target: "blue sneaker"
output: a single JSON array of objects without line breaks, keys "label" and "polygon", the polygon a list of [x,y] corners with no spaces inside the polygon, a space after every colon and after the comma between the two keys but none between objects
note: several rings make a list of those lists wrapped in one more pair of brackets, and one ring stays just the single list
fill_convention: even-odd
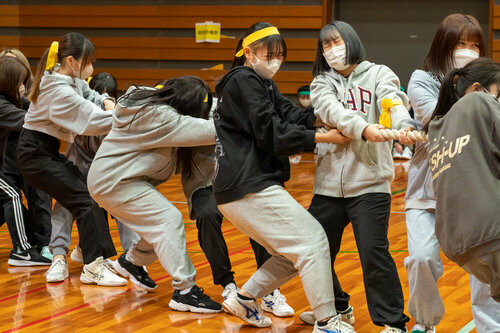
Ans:
[{"label": "blue sneaker", "polygon": [[268,327],[272,325],[271,319],[263,315],[263,313],[260,304],[255,300],[244,300],[237,296],[235,297],[231,297],[225,300],[222,305],[227,312],[236,316],[253,326],[258,327]]}]

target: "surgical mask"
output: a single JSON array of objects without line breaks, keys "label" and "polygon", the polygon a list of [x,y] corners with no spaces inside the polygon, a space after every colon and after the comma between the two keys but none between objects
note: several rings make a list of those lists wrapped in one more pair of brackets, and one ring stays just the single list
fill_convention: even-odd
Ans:
[{"label": "surgical mask", "polygon": [[341,44],[343,45],[333,47],[325,53],[322,54],[325,58],[325,59],[331,68],[340,71],[347,69],[349,66],[349,64],[346,64],[346,51],[345,44]]},{"label": "surgical mask", "polygon": [[307,108],[311,106],[311,100],[309,99],[307,100],[300,100],[300,104],[301,104],[303,108]]},{"label": "surgical mask", "polygon": [[479,57],[479,53],[475,51],[468,49],[458,49],[453,52],[454,66],[456,68],[461,68],[468,64],[471,61]]},{"label": "surgical mask", "polygon": [[257,60],[255,63],[249,60],[252,66],[255,71],[261,78],[266,79],[271,79],[276,73],[279,69],[281,64],[281,60],[275,59],[273,59],[269,61],[261,61],[254,53],[254,55]]}]

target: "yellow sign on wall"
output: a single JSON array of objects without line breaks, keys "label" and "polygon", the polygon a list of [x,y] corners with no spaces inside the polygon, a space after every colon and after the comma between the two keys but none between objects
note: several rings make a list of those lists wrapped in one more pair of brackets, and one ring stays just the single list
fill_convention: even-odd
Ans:
[{"label": "yellow sign on wall", "polygon": [[220,23],[215,23],[211,21],[206,21],[199,23],[195,23],[195,27],[196,41],[198,43],[204,42],[215,43],[220,43],[221,31],[221,27]]}]

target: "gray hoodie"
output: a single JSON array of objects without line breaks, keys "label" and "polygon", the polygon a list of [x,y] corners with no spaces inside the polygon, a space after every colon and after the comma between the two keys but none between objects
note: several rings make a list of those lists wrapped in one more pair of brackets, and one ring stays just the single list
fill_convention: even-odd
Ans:
[{"label": "gray hoodie", "polygon": [[103,105],[104,100],[110,97],[106,94],[101,95],[90,89],[86,81],[59,74],[55,72],[51,73],[46,71],[41,80],[40,85],[40,93],[36,102],[31,103],[25,118],[24,128],[41,132],[67,142],[73,142],[76,135],[100,135],[107,134],[111,127],[111,112],[107,112],[97,105]]},{"label": "gray hoodie", "polygon": [[311,100],[317,117],[324,123],[331,127],[339,129],[344,135],[354,139],[344,144],[333,144],[325,154],[318,157],[315,181],[314,193],[334,197],[353,197],[373,192],[390,193],[390,184],[394,176],[394,171],[391,150],[392,142],[371,143],[362,138],[362,133],[368,125],[378,123],[381,112],[381,100],[389,97],[394,101],[402,101],[404,105],[399,105],[391,108],[392,128],[400,130],[414,124],[407,110],[408,98],[400,89],[400,83],[398,78],[388,67],[363,60],[347,78],[332,70],[316,77],[311,84]]},{"label": "gray hoodie", "polygon": [[461,265],[473,258],[495,251],[500,251],[500,105],[496,98],[484,92],[473,92],[462,97],[449,111],[445,116],[433,119],[429,127],[429,157],[436,197],[436,214],[435,229],[437,238],[446,256]]},{"label": "gray hoodie", "polygon": [[[435,209],[435,198],[428,158],[428,143],[420,142],[415,143],[415,149],[408,174],[408,180],[405,203],[406,203],[406,209]],[[408,85],[408,95],[412,104],[415,114],[416,129],[421,130],[429,120],[433,113],[438,100],[441,83],[435,76],[427,72],[420,70],[416,70],[412,75]]]},{"label": "gray hoodie", "polygon": [[[136,102],[121,98],[113,112],[113,127],[102,143],[89,170],[88,179],[88,185],[90,193],[97,202],[107,202],[106,206],[115,207],[155,186],[164,182],[176,171],[176,147],[184,147],[208,145],[215,145],[215,130],[213,120],[208,120],[181,115],[173,108],[167,105],[160,105],[152,107],[144,107]],[[127,93],[131,92],[136,87],[130,87]]]}]

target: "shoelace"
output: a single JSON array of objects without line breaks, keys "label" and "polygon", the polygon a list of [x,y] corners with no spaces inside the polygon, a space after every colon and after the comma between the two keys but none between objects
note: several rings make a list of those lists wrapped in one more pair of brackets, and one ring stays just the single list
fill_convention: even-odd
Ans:
[{"label": "shoelace", "polygon": [[63,260],[61,260],[59,259],[54,262],[50,268],[51,273],[52,272],[55,271],[60,272],[58,271],[63,271]]},{"label": "shoelace", "polygon": [[199,287],[195,285],[192,288],[193,293],[199,301],[203,301],[210,300],[210,298],[208,295],[204,294],[204,289]]}]

